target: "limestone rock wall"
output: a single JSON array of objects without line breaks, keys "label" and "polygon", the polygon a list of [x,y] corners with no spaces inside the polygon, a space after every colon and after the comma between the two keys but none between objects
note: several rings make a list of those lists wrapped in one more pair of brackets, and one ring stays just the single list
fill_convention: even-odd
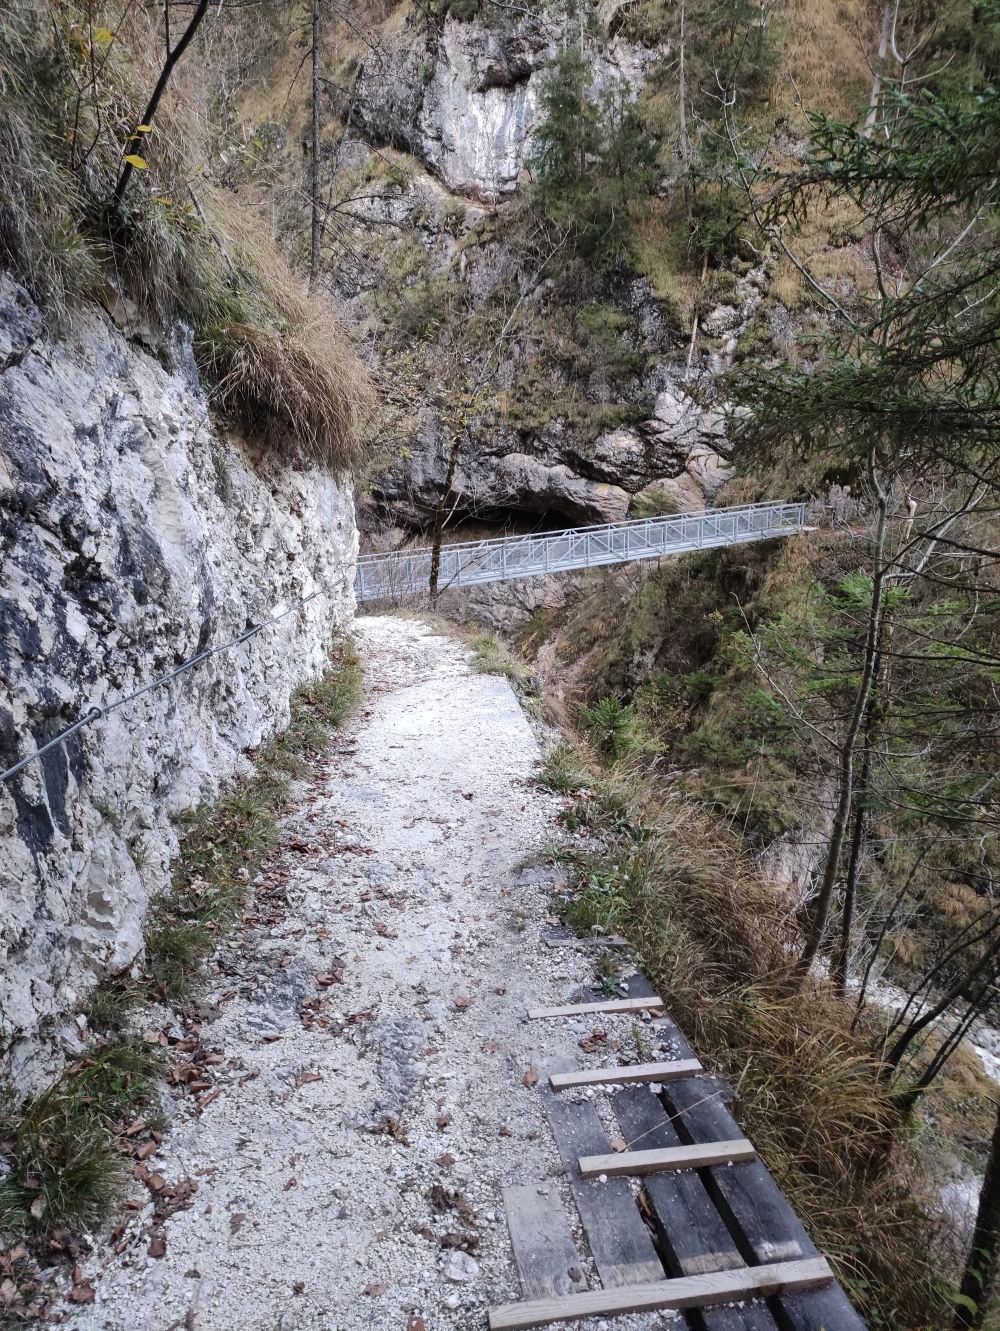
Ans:
[{"label": "limestone rock wall", "polygon": [[[390,143],[411,153],[425,163],[449,189],[493,204],[517,189],[537,118],[539,82],[536,76],[549,63],[561,45],[565,20],[557,12],[532,14],[523,11],[505,26],[487,26],[480,20],[465,23],[448,16],[438,35],[414,12],[395,30],[386,34],[361,67],[347,117],[349,127],[375,143]],[[593,83],[597,93],[617,80],[624,80],[637,94],[655,58],[653,53],[614,38],[594,62]]]},{"label": "limestone rock wall", "polygon": [[189,345],[182,335],[151,353],[128,340],[100,313],[86,318],[65,341],[47,341],[27,294],[3,277],[0,293],[0,769],[42,744],[91,706],[121,697],[204,649],[230,639],[316,590],[324,594],[253,638],[95,723],[0,787],[0,1045],[23,1084],[36,1084],[56,1055],[80,1048],[74,1014],[96,978],[130,967],[141,954],[144,915],[150,897],[168,886],[176,840],[170,816],[216,795],[222,783],[250,767],[246,755],[287,724],[289,693],[323,670],[332,636],[353,614],[352,567],[357,541],[351,493],[323,472],[254,459],[212,431]]}]

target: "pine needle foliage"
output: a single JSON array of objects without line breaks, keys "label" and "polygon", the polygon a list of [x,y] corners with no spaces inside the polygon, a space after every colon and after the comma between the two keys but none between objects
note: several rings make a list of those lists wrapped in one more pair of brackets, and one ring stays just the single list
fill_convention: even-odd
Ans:
[{"label": "pine needle foliage", "polygon": [[631,253],[630,227],[632,219],[640,213],[652,187],[657,148],[643,126],[626,84],[618,82],[598,97],[591,92],[592,67],[576,47],[569,47],[554,61],[544,81],[539,102],[545,118],[534,136],[534,149],[527,166],[535,172],[535,199],[543,214],[566,232],[577,252],[599,269],[612,270],[626,266]]}]

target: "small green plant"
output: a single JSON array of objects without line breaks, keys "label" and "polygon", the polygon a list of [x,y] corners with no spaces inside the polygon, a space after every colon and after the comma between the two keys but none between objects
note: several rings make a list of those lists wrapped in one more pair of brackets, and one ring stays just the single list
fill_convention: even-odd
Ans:
[{"label": "small green plant", "polygon": [[[628,924],[630,912],[628,897],[628,875],[622,872],[621,865],[602,858],[595,858],[583,867],[577,886],[576,897],[566,908],[566,920],[579,934],[589,934],[594,931],[601,932],[620,933]],[[605,976],[601,982],[603,988],[609,977]]]},{"label": "small green plant", "polygon": [[136,985],[126,981],[109,981],[96,986],[88,993],[85,1012],[90,1030],[103,1035],[120,1032],[126,1029],[140,996]]},{"label": "small green plant", "polygon": [[162,1070],[159,1049],[132,1035],[97,1043],[43,1092],[20,1102],[10,1095],[0,1111],[0,1151],[11,1163],[11,1172],[0,1180],[0,1232],[44,1231],[60,1225],[87,1227],[99,1223],[120,1188],[124,1171],[124,1159],[115,1146],[114,1138],[140,1110],[147,1121],[157,1114],[155,1080]]},{"label": "small green plant", "polygon": [[119,816],[117,810],[107,800],[100,798],[94,798],[92,801],[93,806],[101,816],[101,818],[107,822],[113,827],[117,828],[119,821]]},{"label": "small green plant", "polygon": [[542,765],[539,777],[539,783],[561,793],[574,793],[586,787],[587,776],[570,745],[561,744],[547,756]]},{"label": "small green plant", "polygon": [[614,696],[608,695],[592,706],[583,705],[580,709],[580,720],[595,748],[604,755],[614,761],[622,757],[634,747],[638,737],[637,719],[633,707],[621,704]]}]

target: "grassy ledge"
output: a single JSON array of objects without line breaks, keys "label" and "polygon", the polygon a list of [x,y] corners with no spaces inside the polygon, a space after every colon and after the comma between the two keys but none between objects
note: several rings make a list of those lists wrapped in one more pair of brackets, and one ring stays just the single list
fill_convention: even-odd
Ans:
[{"label": "grassy ledge", "polygon": [[[163,1050],[134,1031],[144,1002],[183,1001],[198,981],[203,963],[251,900],[252,881],[277,843],[280,816],[288,809],[291,781],[305,776],[328,742],[331,730],[346,719],[361,701],[361,669],[351,641],[340,641],[322,678],[294,691],[289,727],[254,756],[255,773],[213,802],[181,816],[177,823],[180,850],[169,895],[152,901],[147,920],[144,970],[140,978],[118,977],[91,990],[85,1014],[90,1035],[89,1049],[45,1090],[25,1100],[8,1087],[0,1096],[0,1328],[46,1317],[52,1303],[37,1281],[38,1266],[72,1262],[88,1245],[82,1233],[98,1224],[118,1201],[131,1168],[147,1142],[159,1140],[165,1121],[159,1111],[159,1081],[166,1069]],[[74,1279],[69,1298],[78,1303],[92,1302],[95,1293],[87,1281]]]}]

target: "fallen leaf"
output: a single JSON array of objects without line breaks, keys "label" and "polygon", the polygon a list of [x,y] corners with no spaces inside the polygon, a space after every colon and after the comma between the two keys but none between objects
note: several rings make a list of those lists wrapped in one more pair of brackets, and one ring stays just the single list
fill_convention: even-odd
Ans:
[{"label": "fallen leaf", "polygon": [[495,1053],[498,1049],[498,1043],[494,1040],[489,1040],[484,1043],[483,1050],[484,1052]]},{"label": "fallen leaf", "polygon": [[546,917],[546,922],[551,925],[559,925],[561,922],[559,918],[551,915]]},{"label": "fallen leaf", "polygon": [[281,1036],[277,1034],[269,1034],[261,1037],[261,1043],[272,1043],[281,1039]]},{"label": "fallen leaf", "polygon": [[165,1186],[166,1181],[163,1175],[157,1174],[153,1174],[146,1180],[147,1186],[151,1191],[158,1192],[162,1190]]},{"label": "fallen leaf", "polygon": [[614,1151],[619,1152],[625,1151],[628,1149],[627,1142],[621,1138],[613,1138],[610,1143]]},{"label": "fallen leaf", "polygon": [[449,1125],[452,1121],[452,1115],[449,1113],[438,1114],[436,1121],[438,1129],[443,1129]]},{"label": "fallen leaf", "polygon": [[137,1120],[126,1129],[124,1135],[127,1137],[132,1137],[136,1135],[141,1131],[147,1127],[147,1121],[141,1118]]},{"label": "fallen leaf", "polygon": [[245,1213],[236,1213],[230,1216],[230,1225],[231,1233],[234,1234],[239,1231],[246,1217]]},{"label": "fallen leaf", "polygon": [[150,1257],[160,1259],[166,1255],[166,1241],[164,1237],[160,1236],[155,1236],[151,1240],[146,1251]]},{"label": "fallen leaf", "polygon": [[387,1291],[390,1286],[386,1283],[370,1283],[365,1288],[364,1292],[371,1297],[379,1297]]},{"label": "fallen leaf", "polygon": [[439,1048],[435,1047],[429,1047],[424,1050],[424,1055],[427,1056],[433,1055],[439,1053]]},{"label": "fallen leaf", "polygon": [[498,1136],[510,1137],[513,1135],[511,1130],[505,1127],[500,1127]]},{"label": "fallen leaf", "polygon": [[421,1316],[417,1315],[412,1315],[408,1318],[406,1331],[426,1331],[425,1322]]},{"label": "fallen leaf", "polygon": [[308,1071],[300,1074],[296,1077],[295,1084],[296,1089],[300,1088],[304,1085],[313,1082],[322,1080],[322,1075],[316,1072]]},{"label": "fallen leaf", "polygon": [[468,996],[460,995],[454,999],[455,1007],[461,1010],[465,1010],[471,1007],[472,1001]]},{"label": "fallen leaf", "polygon": [[526,1071],[522,1079],[524,1086],[530,1089],[537,1084],[539,1077],[537,1070],[533,1067]]},{"label": "fallen leaf", "polygon": [[0,1302],[5,1307],[10,1307],[17,1297],[18,1293],[17,1288],[13,1281],[8,1278],[4,1280],[0,1286]]},{"label": "fallen leaf", "polygon": [[390,1236],[388,1229],[383,1229],[376,1231],[375,1236],[377,1240],[388,1240]]},{"label": "fallen leaf", "polygon": [[455,1163],[455,1158],[451,1153],[447,1153],[435,1159],[436,1164],[443,1168],[448,1168]]},{"label": "fallen leaf", "polygon": [[44,1196],[38,1196],[32,1203],[30,1209],[30,1213],[34,1219],[40,1219],[46,1209],[47,1201]]},{"label": "fallen leaf", "polygon": [[414,1231],[420,1236],[429,1241],[434,1241],[435,1236],[432,1230],[428,1226],[424,1226]]},{"label": "fallen leaf", "polygon": [[142,1144],[136,1153],[138,1159],[143,1161],[148,1159],[156,1152],[157,1143],[151,1140]]},{"label": "fallen leaf", "polygon": [[[87,1304],[94,1302],[95,1298],[95,1290],[88,1280],[82,1280],[75,1284],[69,1295],[69,1299],[74,1303]],[[151,1254],[152,1255],[163,1255],[161,1254]]]},{"label": "fallen leaf", "polygon": [[293,1177],[284,1185],[283,1190],[287,1192],[288,1191],[297,1185],[297,1179]]},{"label": "fallen leaf", "polygon": [[6,1254],[7,1261],[12,1263],[24,1260],[28,1257],[28,1251],[23,1243],[19,1243]]}]

